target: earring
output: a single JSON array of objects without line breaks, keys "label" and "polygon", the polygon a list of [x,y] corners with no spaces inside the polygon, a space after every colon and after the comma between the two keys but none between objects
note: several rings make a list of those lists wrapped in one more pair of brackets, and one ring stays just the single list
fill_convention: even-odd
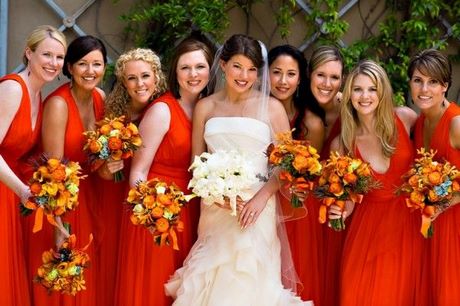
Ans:
[{"label": "earring", "polygon": [[443,100],[442,103],[442,107],[445,107],[445,100]]},{"label": "earring", "polygon": [[29,77],[31,73],[29,69],[27,69],[28,71],[27,76],[28,74],[28,78]]},{"label": "earring", "polygon": [[299,87],[297,87],[295,97],[298,98],[299,98]]}]

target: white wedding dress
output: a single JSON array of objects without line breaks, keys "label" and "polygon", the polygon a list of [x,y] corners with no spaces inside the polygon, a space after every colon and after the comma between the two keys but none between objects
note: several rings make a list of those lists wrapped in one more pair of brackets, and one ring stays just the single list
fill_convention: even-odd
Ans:
[{"label": "white wedding dress", "polygon": [[[175,298],[174,306],[268,306],[313,305],[313,302],[304,302],[292,292],[284,288],[281,282],[281,266],[280,243],[277,233],[276,199],[272,197],[254,225],[242,230],[235,216],[230,216],[230,211],[214,205],[208,206],[202,205],[197,240],[184,263],[183,267],[179,269],[165,286],[167,294]],[[213,117],[206,122],[204,136],[209,151],[222,150],[237,150],[249,152],[263,176],[267,171],[267,158],[264,153],[271,140],[270,126],[261,121],[246,117]],[[253,188],[254,193],[262,186],[262,182]]]}]

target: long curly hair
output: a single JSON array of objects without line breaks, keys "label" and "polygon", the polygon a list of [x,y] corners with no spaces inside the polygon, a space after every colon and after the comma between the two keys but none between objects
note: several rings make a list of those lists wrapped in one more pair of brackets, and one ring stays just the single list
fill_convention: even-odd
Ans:
[{"label": "long curly hair", "polygon": [[389,157],[394,153],[397,136],[397,130],[394,115],[393,91],[388,77],[384,69],[379,65],[373,61],[369,60],[364,60],[359,63],[351,72],[348,76],[345,83],[343,94],[343,100],[341,104],[341,110],[340,114],[342,123],[340,141],[347,152],[354,152],[357,129],[360,123],[357,112],[352,104],[351,97],[355,78],[359,75],[363,75],[369,77],[375,85],[377,89],[377,93],[379,100],[375,117],[375,131],[382,144],[382,149],[385,156]]},{"label": "long curly hair", "polygon": [[120,56],[115,65],[116,82],[113,89],[108,96],[105,103],[105,115],[109,117],[117,117],[123,115],[130,117],[129,111],[131,98],[128,93],[124,85],[125,70],[127,62],[132,61],[143,61],[150,64],[156,80],[156,88],[150,100],[153,100],[165,92],[167,87],[165,78],[159,57],[151,49],[138,48],[127,51]]}]

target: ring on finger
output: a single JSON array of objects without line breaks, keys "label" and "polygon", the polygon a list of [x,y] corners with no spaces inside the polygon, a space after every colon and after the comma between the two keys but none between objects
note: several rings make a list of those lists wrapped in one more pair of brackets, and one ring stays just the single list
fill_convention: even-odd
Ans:
[{"label": "ring on finger", "polygon": [[254,212],[250,212],[250,214],[248,214],[252,217],[256,214]]}]

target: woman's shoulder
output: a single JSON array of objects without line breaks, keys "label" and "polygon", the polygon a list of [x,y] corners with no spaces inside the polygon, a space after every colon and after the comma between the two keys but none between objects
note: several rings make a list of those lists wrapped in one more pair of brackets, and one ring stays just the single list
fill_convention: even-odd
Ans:
[{"label": "woman's shoulder", "polygon": [[406,106],[397,106],[394,111],[397,116],[402,122],[405,126],[408,131],[413,127],[417,119],[417,113],[412,109]]}]

